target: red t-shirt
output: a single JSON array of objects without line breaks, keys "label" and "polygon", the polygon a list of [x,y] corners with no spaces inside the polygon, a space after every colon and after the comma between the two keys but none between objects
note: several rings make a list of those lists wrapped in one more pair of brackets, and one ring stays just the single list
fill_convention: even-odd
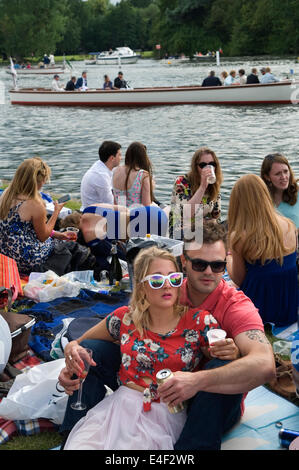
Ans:
[{"label": "red t-shirt", "polygon": [[[119,382],[122,386],[129,382],[133,382],[147,389],[150,382],[156,384],[156,373],[162,369],[168,368],[172,371],[192,371],[197,370],[202,357],[201,346],[208,346],[208,342],[206,334],[210,328],[220,328],[214,317],[208,312],[198,308],[189,309],[181,318],[174,329],[163,335],[146,330],[143,338],[141,338],[129,314],[129,307],[125,306],[117,309],[106,317],[106,322],[107,328],[112,337],[120,342],[121,359],[122,359],[118,375]],[[150,379],[147,383],[144,378]]]},{"label": "red t-shirt", "polygon": [[[214,291],[210,294],[208,296],[201,305],[196,307],[206,310],[212,314],[220,325],[220,328],[227,332],[227,337],[234,338],[239,334],[245,331],[255,329],[260,330],[264,332],[264,328],[262,320],[257,309],[249,298],[241,291],[230,285],[223,279],[221,279],[220,283]],[[180,303],[189,306],[190,308],[194,308],[189,298],[188,299],[187,279],[185,279],[181,287],[180,298]]]}]

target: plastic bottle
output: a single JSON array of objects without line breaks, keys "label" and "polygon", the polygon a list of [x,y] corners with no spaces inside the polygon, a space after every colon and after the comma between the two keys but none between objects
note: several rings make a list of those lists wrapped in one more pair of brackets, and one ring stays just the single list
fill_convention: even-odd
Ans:
[{"label": "plastic bottle", "polygon": [[111,260],[109,272],[109,284],[112,285],[114,284],[114,281],[121,281],[122,277],[122,270],[120,262],[118,256],[117,251],[117,247],[115,242],[112,242],[111,255]]}]

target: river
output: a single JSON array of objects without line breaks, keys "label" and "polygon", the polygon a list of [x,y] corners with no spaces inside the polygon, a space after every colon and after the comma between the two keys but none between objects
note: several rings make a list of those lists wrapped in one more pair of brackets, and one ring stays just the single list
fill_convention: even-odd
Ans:
[{"label": "river", "polygon": [[[0,105],[2,118],[0,124],[1,162],[0,179],[11,179],[16,169],[23,159],[38,155],[48,163],[52,170],[51,182],[44,187],[44,191],[60,194],[70,193],[73,198],[80,198],[80,182],[85,172],[98,158],[98,148],[103,140],[115,140],[122,144],[123,157],[128,145],[133,141],[142,141],[146,146],[153,165],[156,184],[155,196],[162,202],[169,204],[172,187],[175,177],[188,171],[193,152],[201,146],[208,146],[215,151],[220,161],[223,172],[222,197],[223,217],[226,216],[230,192],[236,180],[245,173],[259,173],[262,160],[267,153],[280,152],[287,157],[295,173],[299,177],[298,139],[299,119],[299,105],[233,106],[190,105],[124,109],[32,107],[12,106],[9,101],[8,91],[13,81],[2,66],[0,70],[0,80],[5,87],[5,103]],[[222,57],[220,68],[213,64],[176,64],[170,60],[164,64],[153,60],[140,60],[136,65],[122,65],[123,76],[133,87],[200,84],[212,68],[219,75],[221,71],[242,68],[248,73],[252,67],[270,66],[274,74],[283,80],[292,68],[297,79],[299,75],[299,64],[292,60],[272,59],[267,61],[261,58],[226,60]],[[82,62],[72,62],[74,75],[80,76],[83,70],[88,71],[88,86],[92,88],[102,86],[104,73],[108,73],[112,80],[116,77],[119,66],[87,66]],[[50,86],[52,78],[47,77],[29,76],[19,79],[19,86]],[[65,74],[60,76],[65,84],[70,75]]]}]

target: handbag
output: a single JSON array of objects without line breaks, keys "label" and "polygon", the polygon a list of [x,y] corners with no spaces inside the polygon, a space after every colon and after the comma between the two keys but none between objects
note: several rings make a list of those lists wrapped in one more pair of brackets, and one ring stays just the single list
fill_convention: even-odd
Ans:
[{"label": "handbag", "polygon": [[16,313],[11,310],[12,301],[13,295],[12,289],[8,289],[4,287],[0,287],[0,296],[7,294],[7,305],[6,309],[0,309],[0,314],[8,324],[11,333],[12,345],[10,355],[8,361],[10,363],[14,363],[26,356],[29,349],[28,343],[31,329],[36,321],[34,316],[30,315]]}]

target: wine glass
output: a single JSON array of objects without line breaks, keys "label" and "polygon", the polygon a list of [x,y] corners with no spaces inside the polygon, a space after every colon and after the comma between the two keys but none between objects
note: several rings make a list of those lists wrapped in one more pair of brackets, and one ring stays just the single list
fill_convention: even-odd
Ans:
[{"label": "wine glass", "polygon": [[78,392],[77,402],[71,404],[71,408],[75,410],[82,410],[86,409],[86,405],[81,401],[82,397],[82,395],[83,383],[88,373],[90,367],[90,363],[92,356],[92,350],[88,348],[83,348],[78,351],[78,352],[83,363],[83,367],[80,376],[79,375],[80,384]]}]

